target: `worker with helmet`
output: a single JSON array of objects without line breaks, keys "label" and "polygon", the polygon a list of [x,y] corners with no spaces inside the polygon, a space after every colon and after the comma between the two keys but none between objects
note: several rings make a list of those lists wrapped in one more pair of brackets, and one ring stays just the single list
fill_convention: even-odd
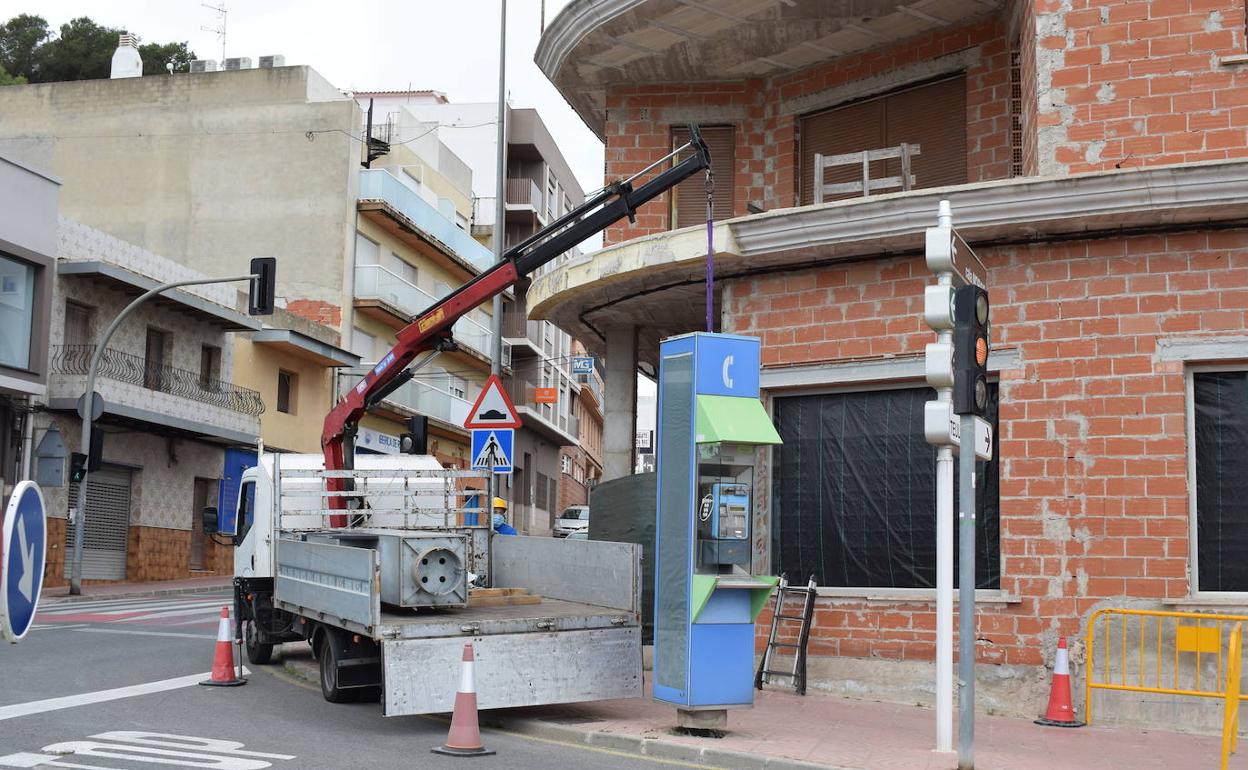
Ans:
[{"label": "worker with helmet", "polygon": [[495,532],[504,535],[517,535],[518,531],[506,522],[505,516],[507,509],[507,503],[502,497],[493,497],[493,506],[492,525]]}]

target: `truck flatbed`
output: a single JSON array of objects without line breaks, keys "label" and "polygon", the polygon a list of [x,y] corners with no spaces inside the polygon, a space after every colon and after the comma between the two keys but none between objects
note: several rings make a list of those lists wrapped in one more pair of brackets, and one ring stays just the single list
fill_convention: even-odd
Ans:
[{"label": "truck flatbed", "polygon": [[596,628],[607,628],[636,623],[636,616],[628,611],[584,603],[543,597],[539,604],[418,610],[414,611],[400,610],[383,607],[375,634],[381,639],[438,638],[548,631],[580,630]]}]

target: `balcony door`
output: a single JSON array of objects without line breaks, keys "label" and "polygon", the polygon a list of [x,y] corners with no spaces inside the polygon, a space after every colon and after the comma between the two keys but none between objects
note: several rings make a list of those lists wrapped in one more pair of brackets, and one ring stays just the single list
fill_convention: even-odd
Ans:
[{"label": "balcony door", "polygon": [[[800,205],[813,204],[813,166],[815,154],[838,155],[899,146],[903,143],[920,145],[920,154],[910,161],[916,189],[967,183],[967,123],[965,74],[903,89],[803,116],[799,125]],[[828,184],[861,181],[863,173],[861,164],[828,169],[824,181]],[[869,176],[874,179],[900,175],[899,159],[872,161]],[[862,193],[847,193],[825,199],[860,197]],[[872,192],[879,194],[901,191],[896,188]]]},{"label": "balcony door", "polygon": [[153,390],[165,390],[162,386],[165,377],[166,355],[166,347],[169,335],[162,331],[149,327],[147,331],[144,360],[144,387]]}]

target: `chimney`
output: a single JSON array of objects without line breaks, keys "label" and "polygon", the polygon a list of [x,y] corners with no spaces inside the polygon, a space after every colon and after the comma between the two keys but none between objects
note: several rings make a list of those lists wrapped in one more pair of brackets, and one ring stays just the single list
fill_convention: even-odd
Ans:
[{"label": "chimney", "polygon": [[139,77],[143,75],[141,58],[137,49],[138,37],[127,33],[120,35],[118,47],[112,56],[110,77],[113,79]]}]

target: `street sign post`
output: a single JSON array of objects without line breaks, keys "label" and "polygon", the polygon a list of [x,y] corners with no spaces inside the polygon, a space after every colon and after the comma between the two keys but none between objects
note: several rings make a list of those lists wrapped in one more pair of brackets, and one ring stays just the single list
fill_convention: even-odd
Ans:
[{"label": "street sign post", "polygon": [[0,533],[0,636],[15,644],[24,637],[33,623],[42,587],[47,541],[46,510],[40,489],[34,481],[18,482],[7,504]]},{"label": "street sign post", "polygon": [[510,474],[513,470],[514,429],[477,429],[472,431],[471,450],[472,464],[473,468],[487,468],[498,474]]}]

